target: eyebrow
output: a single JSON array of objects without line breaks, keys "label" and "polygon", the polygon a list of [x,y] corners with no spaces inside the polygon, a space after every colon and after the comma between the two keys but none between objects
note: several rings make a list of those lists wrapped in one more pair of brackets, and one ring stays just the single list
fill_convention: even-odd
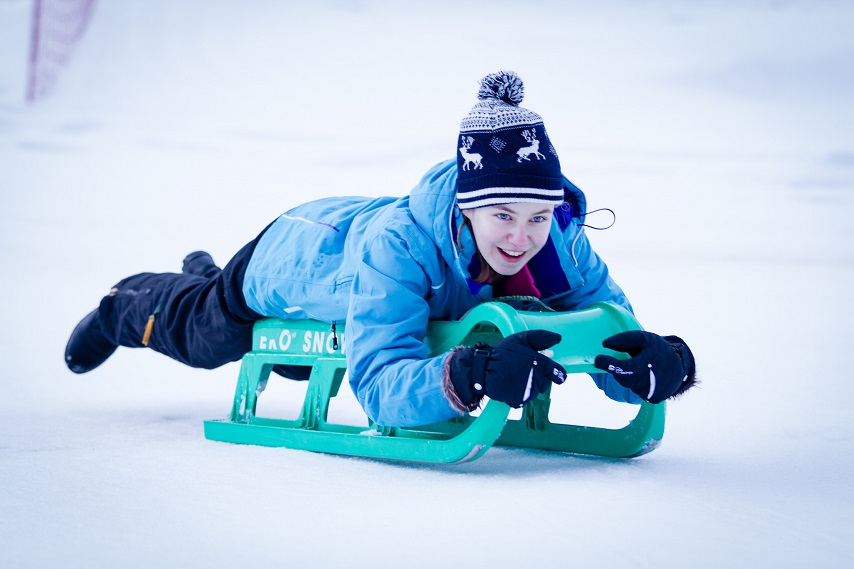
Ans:
[{"label": "eyebrow", "polygon": [[[497,205],[496,208],[512,214],[518,215],[518,212],[515,211],[504,205]],[[540,211],[534,213],[531,215],[539,215],[553,212],[553,208],[547,208]]]}]

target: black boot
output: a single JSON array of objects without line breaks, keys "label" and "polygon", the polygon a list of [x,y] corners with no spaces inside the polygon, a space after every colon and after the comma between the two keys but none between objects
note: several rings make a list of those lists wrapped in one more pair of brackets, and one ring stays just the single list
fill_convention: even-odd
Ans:
[{"label": "black boot", "polygon": [[108,339],[101,328],[101,323],[99,317],[99,309],[95,309],[85,317],[81,321],[75,328],[70,337],[65,350],[65,363],[73,373],[81,374],[91,371],[103,363],[114,353],[118,346]]},{"label": "black boot", "polygon": [[183,260],[182,273],[200,276],[204,278],[211,278],[217,275],[221,270],[214,262],[211,256],[206,251],[197,251],[187,255]]},{"label": "black boot", "polygon": [[296,381],[308,381],[310,378],[312,367],[310,366],[289,365],[281,364],[277,364],[273,366],[272,371],[278,375],[284,378]]}]

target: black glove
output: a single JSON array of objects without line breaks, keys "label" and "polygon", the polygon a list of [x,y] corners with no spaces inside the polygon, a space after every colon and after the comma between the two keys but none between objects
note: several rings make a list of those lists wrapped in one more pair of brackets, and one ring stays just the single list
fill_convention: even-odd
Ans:
[{"label": "black glove", "polygon": [[459,349],[452,354],[449,368],[451,381],[461,402],[471,410],[475,409],[484,395],[517,408],[546,389],[550,381],[561,385],[566,379],[565,368],[538,352],[559,343],[562,336],[553,332],[542,330],[533,330],[513,334],[492,346],[479,342],[473,347]]},{"label": "black glove", "polygon": [[662,336],[644,331],[628,331],[611,336],[602,342],[603,347],[613,350],[627,353],[632,357],[623,361],[607,355],[597,355],[594,362],[595,367],[612,374],[619,383],[650,403],[658,403],[675,395],[681,394],[695,384],[695,363],[693,355],[685,342],[677,336]]}]

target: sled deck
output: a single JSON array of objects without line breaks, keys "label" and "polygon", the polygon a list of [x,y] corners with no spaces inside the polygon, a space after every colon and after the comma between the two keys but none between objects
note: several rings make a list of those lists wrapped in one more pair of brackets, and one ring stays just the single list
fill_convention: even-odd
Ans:
[{"label": "sled deck", "polygon": [[[228,419],[205,421],[205,437],[211,440],[395,460],[447,463],[465,462],[479,457],[494,445],[612,457],[633,457],[652,451],[658,444],[664,433],[665,404],[642,403],[636,417],[622,429],[610,429],[549,422],[550,391],[545,392],[524,405],[520,420],[509,419],[510,406],[490,399],[477,416],[467,415],[437,424],[413,428],[387,427],[374,424],[366,417],[363,425],[336,424],[327,421],[330,400],[337,395],[346,371],[342,337],[346,332],[341,325],[333,334],[330,324],[309,320],[265,319],[254,324],[253,349],[242,358],[233,406]],[[599,373],[592,363],[596,354],[609,352],[600,346],[603,339],[618,332],[641,328],[631,314],[613,303],[597,303],[584,310],[569,312],[534,312],[517,310],[501,301],[479,304],[460,321],[431,321],[425,340],[432,354],[440,354],[459,346],[482,341],[492,344],[508,335],[530,329],[547,329],[560,333],[564,339],[553,348],[553,357],[571,373]],[[301,414],[294,420],[255,417],[256,405],[275,364],[312,366]]]}]

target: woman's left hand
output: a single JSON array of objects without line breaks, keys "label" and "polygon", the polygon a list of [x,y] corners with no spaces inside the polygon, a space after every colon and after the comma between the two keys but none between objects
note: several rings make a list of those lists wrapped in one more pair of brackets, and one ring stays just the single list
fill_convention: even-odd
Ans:
[{"label": "woman's left hand", "polygon": [[628,353],[632,358],[620,360],[608,355],[597,355],[594,362],[595,367],[612,374],[616,381],[650,403],[658,403],[686,391],[696,383],[694,358],[685,341],[676,336],[661,336],[647,331],[628,331],[611,336],[602,342],[603,347],[616,351]]}]

